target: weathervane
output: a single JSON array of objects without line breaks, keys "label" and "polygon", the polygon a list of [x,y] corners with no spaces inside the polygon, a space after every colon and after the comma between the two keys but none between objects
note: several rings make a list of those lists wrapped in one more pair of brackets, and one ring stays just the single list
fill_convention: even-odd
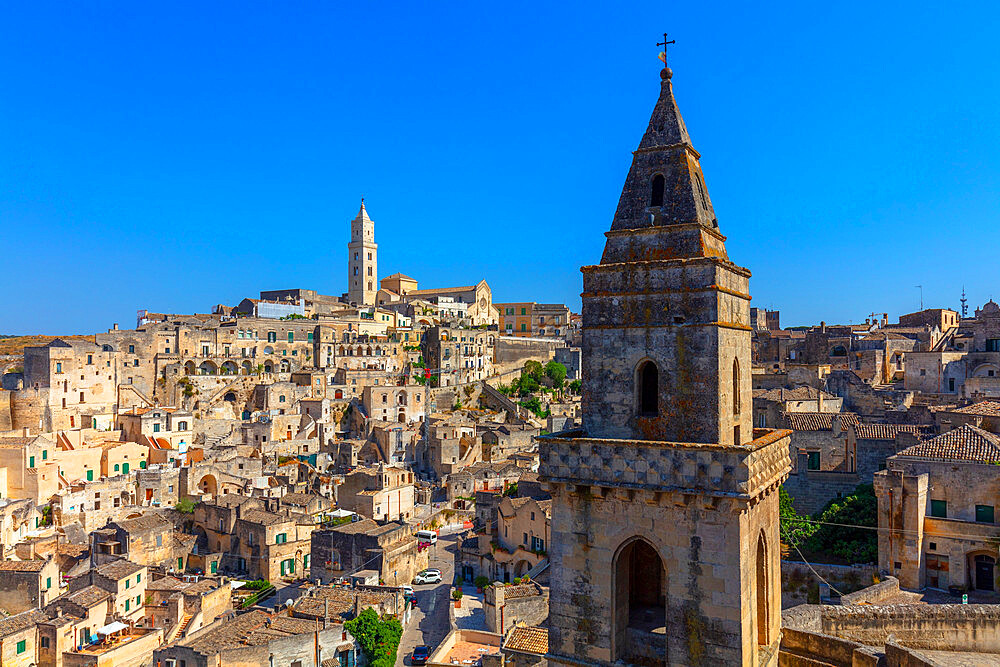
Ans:
[{"label": "weathervane", "polygon": [[664,50],[660,52],[658,57],[663,63],[665,68],[667,65],[667,46],[671,45],[676,43],[676,40],[667,40],[667,34],[666,31],[663,35],[663,42],[657,44],[658,47],[662,46]]}]

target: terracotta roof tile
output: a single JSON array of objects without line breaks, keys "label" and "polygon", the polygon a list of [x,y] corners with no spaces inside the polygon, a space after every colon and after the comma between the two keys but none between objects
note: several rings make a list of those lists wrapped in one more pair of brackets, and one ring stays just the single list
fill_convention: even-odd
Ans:
[{"label": "terracotta roof tile", "polygon": [[965,407],[954,410],[955,413],[978,416],[1000,416],[1000,401],[986,400]]},{"label": "terracotta roof tile", "polygon": [[504,645],[504,649],[542,655],[548,653],[548,629],[539,627],[517,627],[513,629]]},{"label": "terracotta roof tile", "polygon": [[841,427],[845,429],[852,425],[858,425],[858,416],[854,413],[823,413],[809,412],[803,413],[787,412],[783,413],[787,420],[790,428],[797,431],[810,431],[831,430],[834,417],[840,417]]},{"label": "terracotta roof tile", "polygon": [[993,464],[1000,463],[1000,437],[967,424],[929,440],[910,447],[898,453],[897,456],[903,457],[950,461],[962,461]]},{"label": "terracotta roof tile", "polygon": [[933,432],[934,427],[929,425],[882,424],[863,424],[859,423],[854,426],[856,433],[858,439],[885,440],[894,440],[897,434],[903,432],[912,433],[921,439],[930,436]]}]

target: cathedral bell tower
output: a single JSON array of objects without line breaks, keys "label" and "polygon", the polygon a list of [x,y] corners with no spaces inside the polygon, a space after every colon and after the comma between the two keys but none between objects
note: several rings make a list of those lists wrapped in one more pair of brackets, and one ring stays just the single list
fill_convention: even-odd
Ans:
[{"label": "cathedral bell tower", "polygon": [[362,198],[360,211],[351,223],[351,239],[348,246],[349,252],[348,301],[359,306],[374,305],[379,287],[377,273],[377,245],[374,240],[374,222],[368,215]]},{"label": "cathedral bell tower", "polygon": [[730,262],[695,150],[673,96],[671,69],[662,69],[659,97],[629,170],[600,264],[583,268],[583,429],[542,437],[540,476],[553,494],[549,662],[557,664],[776,665],[780,628],[778,487],[789,471],[789,432],[752,429],[748,270]]}]

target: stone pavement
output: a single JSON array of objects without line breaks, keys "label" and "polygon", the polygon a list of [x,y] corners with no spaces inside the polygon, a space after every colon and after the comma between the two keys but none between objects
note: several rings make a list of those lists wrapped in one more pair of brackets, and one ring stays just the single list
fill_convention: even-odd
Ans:
[{"label": "stone pavement", "polygon": [[442,579],[440,584],[413,585],[418,605],[412,612],[410,621],[404,629],[397,656],[396,667],[411,665],[410,659],[413,648],[418,645],[425,644],[435,648],[451,630],[449,615],[451,585],[454,579],[454,566],[456,550],[456,539],[440,537],[431,554],[429,567],[441,569]]},{"label": "stone pavement", "polygon": [[483,609],[483,594],[477,593],[475,588],[470,585],[463,589],[464,594],[461,603],[461,607],[454,609],[456,628],[461,629],[487,631]]}]

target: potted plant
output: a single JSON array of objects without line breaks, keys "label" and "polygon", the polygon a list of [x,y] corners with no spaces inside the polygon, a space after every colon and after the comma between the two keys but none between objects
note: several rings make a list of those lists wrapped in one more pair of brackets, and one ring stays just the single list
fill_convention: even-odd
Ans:
[{"label": "potted plant", "polygon": [[463,596],[463,592],[461,588],[457,588],[452,591],[452,597],[455,603],[455,608],[461,608],[461,600]]},{"label": "potted plant", "polygon": [[485,588],[490,584],[490,579],[485,576],[481,575],[474,578],[474,583],[479,593],[483,593]]}]

